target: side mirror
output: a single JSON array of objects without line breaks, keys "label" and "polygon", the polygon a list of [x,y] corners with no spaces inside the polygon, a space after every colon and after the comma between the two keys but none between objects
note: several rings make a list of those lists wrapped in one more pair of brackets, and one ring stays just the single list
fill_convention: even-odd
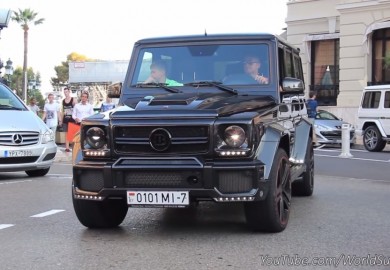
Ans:
[{"label": "side mirror", "polygon": [[107,95],[109,98],[119,98],[121,94],[122,84],[122,82],[119,82],[112,84],[108,86],[108,90]]},{"label": "side mirror", "polygon": [[282,87],[283,91],[287,92],[302,93],[303,93],[305,87],[303,81],[299,79],[290,77],[287,77],[283,79],[282,83]]}]

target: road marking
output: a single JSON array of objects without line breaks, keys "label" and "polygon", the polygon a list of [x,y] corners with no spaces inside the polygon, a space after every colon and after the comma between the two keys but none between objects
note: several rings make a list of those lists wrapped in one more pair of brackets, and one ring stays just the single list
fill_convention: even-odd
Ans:
[{"label": "road marking", "polygon": [[14,180],[16,181],[1,182],[0,181],[0,185],[7,184],[13,184],[25,182],[32,182],[32,180]]},{"label": "road marking", "polygon": [[55,179],[61,178],[65,178],[69,179],[68,178],[70,179],[74,176],[71,174],[49,174],[47,175],[46,176],[46,177],[51,178],[57,178]]},{"label": "road marking", "polygon": [[0,230],[3,229],[4,229],[14,226],[14,224],[0,224]]},{"label": "road marking", "polygon": [[[379,160],[375,159],[359,158],[352,157],[350,158],[349,159],[365,161],[379,162],[388,163],[390,162],[390,160]],[[329,155],[327,155],[315,154],[315,156],[325,157],[329,157],[345,159],[345,158],[337,156]]]},{"label": "road marking", "polygon": [[64,210],[54,210],[56,209],[52,210],[38,214],[31,216],[32,217],[43,217],[56,214],[60,212],[66,211]]}]

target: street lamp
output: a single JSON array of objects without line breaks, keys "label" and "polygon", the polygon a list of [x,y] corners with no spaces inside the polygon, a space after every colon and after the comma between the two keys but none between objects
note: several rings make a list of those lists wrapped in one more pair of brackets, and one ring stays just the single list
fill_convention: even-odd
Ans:
[{"label": "street lamp", "polygon": [[10,78],[11,75],[12,77],[13,73],[14,70],[12,65],[13,63],[9,58],[6,63],[5,69],[5,73],[7,76],[7,82],[10,86],[11,81]]},{"label": "street lamp", "polygon": [[9,21],[11,17],[12,11],[10,10],[4,9],[0,9],[0,33],[3,28],[8,26]]}]

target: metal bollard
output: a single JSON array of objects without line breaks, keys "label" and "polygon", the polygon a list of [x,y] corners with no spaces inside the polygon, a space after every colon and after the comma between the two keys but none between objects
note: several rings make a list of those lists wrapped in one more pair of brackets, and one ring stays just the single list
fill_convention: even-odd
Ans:
[{"label": "metal bollard", "polygon": [[342,124],[342,151],[339,157],[348,158],[353,157],[350,152],[350,124]]}]

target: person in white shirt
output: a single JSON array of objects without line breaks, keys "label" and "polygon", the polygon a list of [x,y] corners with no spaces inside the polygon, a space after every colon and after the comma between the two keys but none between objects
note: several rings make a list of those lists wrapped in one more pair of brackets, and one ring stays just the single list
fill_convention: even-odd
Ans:
[{"label": "person in white shirt", "polygon": [[76,104],[73,109],[72,116],[76,123],[80,124],[83,119],[89,116],[94,114],[93,106],[89,103],[88,102],[89,95],[88,92],[83,92],[81,95],[81,102]]},{"label": "person in white shirt", "polygon": [[46,124],[54,133],[55,134],[58,125],[62,126],[62,118],[60,109],[60,105],[58,103],[54,102],[54,95],[50,93],[48,96],[48,100],[49,102],[45,104],[42,117],[42,120],[46,120]]}]

